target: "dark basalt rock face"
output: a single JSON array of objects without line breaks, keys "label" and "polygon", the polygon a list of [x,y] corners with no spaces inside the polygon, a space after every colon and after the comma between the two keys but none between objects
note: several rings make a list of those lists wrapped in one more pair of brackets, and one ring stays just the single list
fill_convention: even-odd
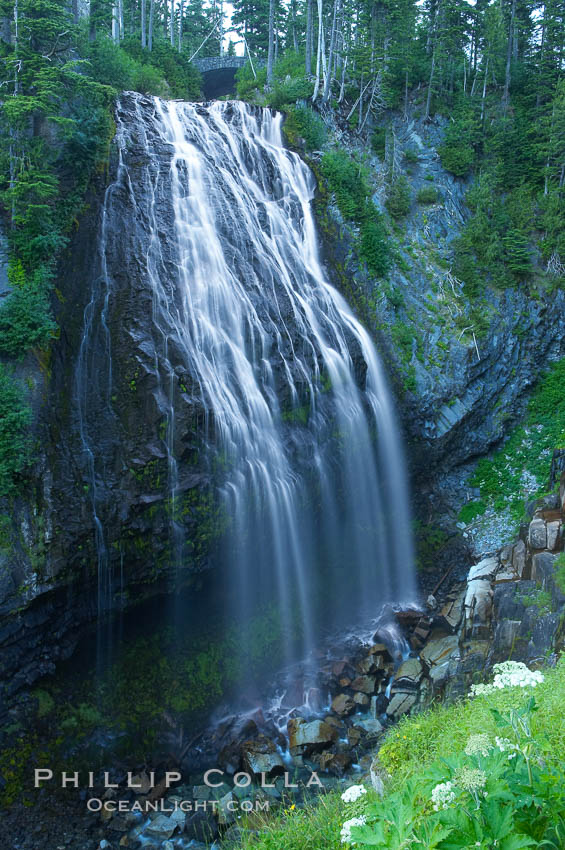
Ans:
[{"label": "dark basalt rock face", "polygon": [[[203,536],[212,535],[217,519],[208,473],[200,449],[199,423],[202,411],[171,339],[167,358],[158,355],[152,324],[152,294],[145,279],[150,234],[129,195],[124,166],[134,180],[143,175],[148,153],[140,146],[129,147],[121,160],[114,144],[106,187],[101,177],[89,197],[87,206],[60,266],[56,282],[56,312],[61,334],[52,347],[48,369],[28,366],[36,385],[34,434],[39,448],[28,499],[15,505],[13,524],[14,548],[0,554],[0,677],[7,703],[21,687],[54,670],[54,661],[69,656],[85,626],[96,620],[100,597],[104,607],[122,608],[165,589],[176,557],[191,565],[180,580],[185,583],[207,565]],[[163,175],[159,197],[152,197],[159,223],[163,268],[172,265],[166,233],[173,216],[167,184],[170,151],[164,148],[159,166]],[[172,505],[167,440],[182,464]],[[123,98],[121,121],[136,126],[135,105]],[[174,398],[175,428],[168,433],[167,396]],[[149,186],[137,183],[135,196],[148,199]],[[111,269],[104,268],[104,257],[111,257]],[[96,529],[95,512],[101,527]]]}]

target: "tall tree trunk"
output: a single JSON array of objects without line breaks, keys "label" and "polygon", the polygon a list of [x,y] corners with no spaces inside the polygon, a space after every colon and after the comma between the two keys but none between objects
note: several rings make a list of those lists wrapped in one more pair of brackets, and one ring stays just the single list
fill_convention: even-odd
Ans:
[{"label": "tall tree trunk", "polygon": [[430,108],[431,102],[432,88],[434,76],[436,56],[436,50],[434,46],[434,50],[432,56],[432,60],[428,88],[426,104],[425,116],[424,120],[428,121],[430,114]]},{"label": "tall tree trunk", "polygon": [[146,22],[146,0],[141,0],[141,43],[142,49],[145,49],[147,45]]},{"label": "tall tree trunk", "polygon": [[329,52],[328,64],[322,101],[324,103],[328,102],[331,90],[331,84],[333,80],[333,63],[335,47],[337,18],[339,11],[340,0],[334,0],[333,18]]},{"label": "tall tree trunk", "polygon": [[182,51],[183,26],[184,1],[185,0],[180,0],[179,16],[178,31],[178,52],[181,53]]},{"label": "tall tree trunk", "polygon": [[296,18],[296,0],[291,0],[291,22],[292,28],[293,48],[294,52],[298,53],[299,48],[298,43],[297,31]]},{"label": "tall tree trunk", "polygon": [[174,0],[171,0],[170,17],[170,43],[173,48],[175,44],[174,21]]},{"label": "tall tree trunk", "polygon": [[219,55],[222,56],[224,51],[223,47],[224,33],[224,21],[223,0],[219,0]]},{"label": "tall tree trunk", "polygon": [[481,102],[481,114],[480,118],[482,123],[484,119],[486,92],[488,72],[489,62],[489,57],[487,57],[486,63],[482,95]]},{"label": "tall tree trunk", "polygon": [[318,41],[317,50],[316,73],[314,91],[312,97],[312,102],[315,102],[319,91],[320,79],[321,51],[322,47],[323,29],[323,24],[322,17],[323,13],[322,4],[322,0],[318,0],[317,4],[318,10]]},{"label": "tall tree trunk", "polygon": [[306,0],[306,33],[305,56],[305,72],[307,76],[311,76],[312,72],[312,45],[313,39],[312,35],[313,29],[313,0]]},{"label": "tall tree trunk", "polygon": [[72,0],[71,4],[71,8],[73,20],[75,26],[79,24],[79,13],[78,0]]},{"label": "tall tree trunk", "polygon": [[97,5],[95,0],[90,0],[89,9],[89,42],[91,43],[96,40],[96,15]]},{"label": "tall tree trunk", "polygon": [[148,49],[151,53],[153,44],[154,19],[154,4],[155,0],[150,0],[149,26],[148,35]]},{"label": "tall tree trunk", "polygon": [[268,41],[267,75],[267,85],[272,87],[274,70],[274,29],[275,7],[275,0],[270,0],[269,5]]},{"label": "tall tree trunk", "polygon": [[508,38],[504,88],[502,102],[505,111],[507,110],[509,101],[509,92],[511,80],[511,63],[513,52],[513,45],[515,20],[516,0],[512,0],[511,13]]},{"label": "tall tree trunk", "polygon": [[113,0],[112,5],[112,19],[111,28],[112,40],[116,45],[119,41],[119,17],[118,2],[117,0]]}]

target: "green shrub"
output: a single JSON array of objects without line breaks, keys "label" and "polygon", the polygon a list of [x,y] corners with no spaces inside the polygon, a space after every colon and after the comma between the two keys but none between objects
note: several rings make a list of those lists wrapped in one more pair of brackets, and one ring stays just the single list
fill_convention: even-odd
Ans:
[{"label": "green shrub", "polygon": [[150,64],[145,64],[135,69],[132,80],[132,88],[142,93],[163,96],[167,94],[168,90],[167,84],[159,70]]},{"label": "green shrub", "polygon": [[387,132],[385,128],[379,127],[374,130],[371,136],[371,146],[374,152],[382,159],[384,159],[386,147],[386,136]]},{"label": "green shrub", "polygon": [[115,44],[110,37],[100,35],[94,42],[89,45],[85,38],[82,48],[88,59],[88,73],[95,80],[100,83],[111,86],[119,91],[132,89],[135,75],[139,68],[139,64],[130,55]]},{"label": "green shrub", "polygon": [[151,53],[143,49],[137,36],[129,36],[121,43],[121,48],[140,65],[150,70],[143,72],[136,68],[133,78],[133,85],[136,90],[149,92],[155,94],[163,93],[172,97],[187,100],[194,100],[199,98],[201,94],[202,77],[196,68],[188,61],[189,57],[185,52],[179,53],[177,49],[170,44],[169,40],[161,38],[155,38]]},{"label": "green shrub", "polygon": [[11,496],[15,491],[18,478],[26,467],[29,457],[29,438],[27,430],[31,419],[31,412],[23,400],[24,396],[22,388],[13,380],[4,367],[0,363],[0,496]]},{"label": "green shrub", "polygon": [[554,579],[555,577],[555,583],[560,591],[565,595],[565,553],[561,553],[556,560],[555,566],[556,568]]},{"label": "green shrub", "polygon": [[404,151],[404,156],[405,160],[409,163],[415,163],[419,161],[419,154],[417,149],[413,148],[409,148]]},{"label": "green shrub", "polygon": [[341,149],[337,149],[324,154],[321,163],[321,172],[328,182],[330,190],[335,194],[338,207],[344,218],[360,223],[368,214],[369,192],[361,167]]},{"label": "green shrub", "polygon": [[327,138],[327,133],[325,125],[321,118],[309,108],[305,107],[293,107],[289,109],[284,125],[284,132],[290,144],[296,144],[299,137],[303,139],[307,151],[318,150],[323,146]]},{"label": "green shrub", "polygon": [[385,204],[388,211],[395,218],[400,218],[406,215],[410,211],[411,201],[411,195],[409,183],[404,176],[400,176],[391,183],[388,189]]},{"label": "green shrub", "polygon": [[313,83],[309,80],[305,78],[298,78],[280,83],[276,83],[273,90],[268,98],[269,105],[275,109],[280,110],[289,105],[296,103],[296,101],[309,99],[312,95],[313,91]]},{"label": "green shrub", "polygon": [[390,268],[391,257],[387,237],[380,218],[376,210],[374,218],[363,223],[361,227],[360,250],[360,255],[366,263],[369,270],[379,277],[385,276]]},{"label": "green shrub", "polygon": [[475,153],[472,142],[477,132],[477,123],[473,116],[465,114],[448,123],[443,143],[438,149],[442,166],[456,176],[463,177],[469,174],[474,163]]},{"label": "green shrub", "polygon": [[470,173],[474,159],[474,152],[472,148],[463,141],[442,145],[439,150],[442,165],[446,170],[459,177],[464,177]]},{"label": "green shrub", "polygon": [[262,90],[266,83],[266,68],[255,69],[256,78],[249,62],[236,72],[236,79],[237,97],[241,100],[251,100],[257,90]]},{"label": "green shrub", "polygon": [[439,198],[438,192],[436,188],[432,186],[424,186],[418,191],[417,195],[417,199],[418,203],[425,204],[436,204]]},{"label": "green shrub", "polygon": [[484,500],[477,500],[463,505],[459,512],[458,518],[460,522],[469,523],[486,512],[487,505]]},{"label": "green shrub", "polygon": [[48,343],[56,328],[51,312],[48,296],[45,285],[32,283],[16,288],[5,300],[0,308],[0,352],[11,357],[20,357],[30,348],[37,347],[45,347]]}]

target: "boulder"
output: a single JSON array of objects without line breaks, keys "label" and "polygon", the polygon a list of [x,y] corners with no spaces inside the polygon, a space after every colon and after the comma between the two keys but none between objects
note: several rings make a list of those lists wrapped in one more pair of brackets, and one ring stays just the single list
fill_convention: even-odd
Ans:
[{"label": "boulder", "polygon": [[521,625],[521,621],[517,620],[510,620],[506,619],[497,623],[494,634],[492,650],[494,659],[496,660],[509,658],[509,653],[519,637]]},{"label": "boulder", "polygon": [[377,669],[377,665],[375,656],[369,655],[362,658],[355,664],[355,668],[358,673],[365,675],[373,672]]},{"label": "boulder", "polygon": [[561,522],[558,520],[547,523],[546,527],[547,531],[547,549],[554,552],[559,546],[561,534]]},{"label": "boulder", "polygon": [[263,773],[267,775],[284,772],[284,763],[280,754],[274,742],[264,735],[261,735],[256,739],[244,742],[242,748],[244,764],[246,771],[257,776]]},{"label": "boulder", "polygon": [[364,730],[357,725],[348,728],[347,733],[347,738],[349,746],[356,747],[359,743],[364,734]]},{"label": "boulder", "polygon": [[178,825],[176,821],[164,814],[160,814],[144,828],[144,835],[162,841],[169,839],[173,834],[177,828]]},{"label": "boulder", "polygon": [[[456,598],[445,603],[439,614],[439,622],[447,628],[450,632],[455,632],[462,620],[465,595],[464,589]],[[414,631],[419,637],[420,627]],[[428,635],[424,633],[424,641]]]},{"label": "boulder", "polygon": [[385,661],[391,661],[392,657],[388,649],[385,644],[377,642],[372,645],[369,649],[369,654],[376,656],[382,656]]},{"label": "boulder", "polygon": [[355,727],[358,727],[364,730],[370,737],[374,737],[378,736],[383,732],[384,728],[378,719],[370,716],[366,716],[355,720]]},{"label": "boulder", "polygon": [[552,577],[554,572],[555,556],[547,552],[542,552],[533,556],[532,561],[532,580],[541,585],[545,589],[548,587],[548,582]]},{"label": "boulder", "polygon": [[360,691],[366,694],[372,694],[375,692],[376,678],[373,676],[363,675],[365,676],[360,676],[354,679],[351,684],[352,689],[356,691]]},{"label": "boulder", "polygon": [[340,716],[351,714],[355,707],[355,703],[350,695],[343,693],[337,695],[332,701],[331,708],[334,713]]},{"label": "boulder", "polygon": [[[288,722],[288,730],[290,750],[293,755],[318,750],[334,742],[338,737],[338,732],[332,725],[322,720],[315,720],[308,722],[300,718],[291,718]],[[347,697],[351,704],[353,710],[354,704],[351,698]]]},{"label": "boulder", "polygon": [[353,697],[354,702],[359,706],[364,707],[369,705],[370,699],[368,695],[364,693],[360,692],[356,692]]},{"label": "boulder", "polygon": [[402,715],[410,711],[416,702],[416,695],[412,692],[397,692],[392,698],[387,708],[386,712],[388,716],[397,719]]},{"label": "boulder", "polygon": [[417,689],[420,681],[423,675],[423,667],[419,658],[408,658],[399,667],[395,674],[392,686],[392,692],[399,690],[406,690]]},{"label": "boulder", "polygon": [[513,547],[512,564],[514,570],[520,580],[525,577],[526,561],[526,547],[523,540],[519,540]]},{"label": "boulder", "polygon": [[320,768],[335,775],[342,776],[351,766],[353,762],[353,756],[349,753],[339,753],[323,752],[320,758]]},{"label": "boulder", "polygon": [[226,826],[233,823],[235,821],[234,806],[233,804],[235,799],[232,791],[228,791],[219,801],[219,805],[215,812],[217,816],[218,822],[221,826]]},{"label": "boulder", "polygon": [[457,635],[447,635],[449,636],[438,637],[429,641],[420,654],[421,658],[430,669],[449,660],[452,655],[460,650]]},{"label": "boulder", "polygon": [[540,517],[534,517],[530,524],[529,528],[528,537],[530,548],[539,550],[547,548],[547,531],[545,521]]}]

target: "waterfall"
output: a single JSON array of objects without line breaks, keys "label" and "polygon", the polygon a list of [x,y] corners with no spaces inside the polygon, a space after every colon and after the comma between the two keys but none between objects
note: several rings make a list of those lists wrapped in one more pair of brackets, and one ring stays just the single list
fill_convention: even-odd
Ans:
[{"label": "waterfall", "polygon": [[[114,190],[108,194],[104,214],[111,217],[115,197],[127,208],[147,242],[139,262],[145,287],[150,291],[155,362],[168,362],[169,385],[160,378],[159,403],[167,425],[163,438],[168,459],[170,497],[174,506],[183,460],[179,454],[174,387],[180,364],[192,383],[185,390],[202,405],[201,436],[214,473],[227,525],[219,556],[233,609],[246,619],[264,602],[276,603],[289,653],[312,646],[319,635],[362,617],[376,616],[384,601],[409,601],[414,597],[413,558],[406,476],[400,436],[382,367],[373,343],[340,294],[329,283],[320,260],[311,204],[316,180],[302,159],[282,146],[282,114],[232,101],[199,105],[126,94],[135,105],[135,119],[118,108],[119,169]],[[99,302],[106,305],[112,294],[112,244],[103,243],[106,290]],[[127,151],[136,153],[136,169],[125,165]],[[172,547],[182,571],[182,546]],[[172,537],[182,532],[173,522]]]}]

